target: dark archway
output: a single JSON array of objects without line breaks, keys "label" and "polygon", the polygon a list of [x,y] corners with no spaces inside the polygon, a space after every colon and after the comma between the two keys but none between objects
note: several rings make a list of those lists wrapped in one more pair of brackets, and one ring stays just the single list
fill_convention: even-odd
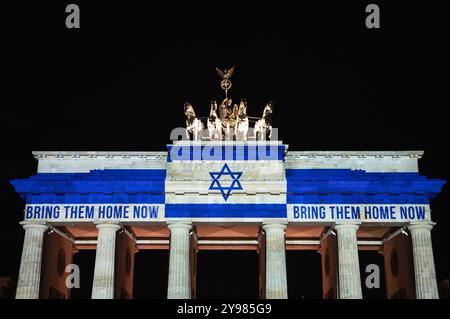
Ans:
[{"label": "dark archway", "polygon": [[288,290],[288,299],[322,299],[322,275],[321,256],[317,251],[305,250],[287,250],[286,253]]},{"label": "dark archway", "polygon": [[212,299],[216,298],[237,299],[257,299],[259,288],[259,268],[258,255],[256,251],[244,250],[239,251],[235,250],[224,251],[214,250],[209,251],[201,250],[197,256],[197,299]]},{"label": "dark archway", "polygon": [[[375,250],[359,250],[359,258],[361,278],[361,282],[363,299],[385,299],[386,297],[385,275],[384,270],[384,258],[382,254]],[[379,270],[379,288],[369,288],[366,282],[368,276],[370,276],[369,281],[377,280],[378,279],[373,277],[376,276],[373,270],[376,266]],[[369,265],[373,265],[371,267],[367,268]]]},{"label": "dark archway", "polygon": [[95,248],[91,250],[79,250],[73,257],[73,263],[79,266],[80,272],[80,288],[72,288],[70,292],[70,299],[90,299],[92,294],[92,289],[94,272],[96,251]]},{"label": "dark archway", "polygon": [[134,270],[133,299],[163,299],[167,298],[168,273],[169,265],[169,250],[141,250],[135,254]]}]

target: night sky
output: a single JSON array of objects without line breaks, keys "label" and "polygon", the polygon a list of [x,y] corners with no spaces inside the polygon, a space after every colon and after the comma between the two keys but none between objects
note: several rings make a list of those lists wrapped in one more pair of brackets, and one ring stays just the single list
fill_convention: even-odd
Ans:
[{"label": "night sky", "polygon": [[[32,150],[162,151],[168,143],[171,129],[185,125],[182,103],[186,99],[194,105],[197,115],[208,116],[210,100],[223,98],[215,68],[236,67],[230,94],[234,101],[247,97],[249,116],[260,116],[266,101],[274,100],[274,127],[279,128],[279,137],[293,150],[424,150],[425,154],[420,163],[420,173],[431,178],[448,179],[449,147],[449,81],[448,2],[376,1],[342,1],[305,3],[289,1],[272,5],[255,2],[244,7],[230,2],[217,2],[217,6],[205,1],[191,3],[163,2],[61,1],[17,1],[8,4],[0,3],[0,193],[1,214],[0,249],[0,276],[18,277],[23,232],[18,224],[22,217],[23,204],[7,180],[17,178],[26,178],[36,172],[36,163],[31,154]],[[448,213],[448,184],[431,204],[437,225],[432,232],[438,281],[448,278]],[[81,11],[81,29],[65,28],[65,6],[70,3],[79,4]],[[365,8],[368,3],[377,3],[381,10],[381,29],[367,29]],[[243,253],[232,258],[246,264],[239,276],[246,278],[257,270],[253,254]],[[225,255],[209,254],[198,258],[221,267]],[[289,257],[299,264],[305,259],[309,266],[317,262],[316,256]],[[155,260],[165,260],[166,255],[141,257],[144,266]],[[242,290],[242,297],[253,296],[255,283]],[[295,298],[309,297],[305,291],[290,291]],[[306,284],[312,292],[320,282],[320,278]],[[212,279],[206,273],[199,286]]]}]

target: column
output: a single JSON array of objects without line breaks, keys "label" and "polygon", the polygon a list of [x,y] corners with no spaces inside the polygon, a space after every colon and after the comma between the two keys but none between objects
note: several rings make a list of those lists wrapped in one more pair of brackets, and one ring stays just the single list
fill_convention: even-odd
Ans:
[{"label": "column", "polygon": [[116,237],[116,233],[121,227],[117,222],[102,222],[95,223],[98,230],[98,234],[96,251],[96,255],[94,273],[92,293],[92,299],[114,299],[114,282],[115,260]]},{"label": "column", "polygon": [[408,228],[411,234],[413,254],[415,279],[416,291],[416,299],[438,299],[439,297],[436,278],[431,236],[431,230],[433,226],[433,223],[426,222],[409,224]]},{"label": "column", "polygon": [[360,272],[358,252],[357,241],[357,231],[360,225],[354,224],[338,224],[334,227],[337,233],[338,247],[338,276],[339,280],[338,284],[339,288],[339,299],[362,299],[362,294]]},{"label": "column", "polygon": [[285,245],[285,232],[286,224],[282,223],[268,223],[262,225],[266,235],[266,273],[265,296],[266,299],[287,299],[287,275],[286,268]]},{"label": "column", "polygon": [[40,279],[42,258],[43,242],[44,234],[48,227],[45,223],[26,221],[20,223],[23,227],[25,231],[24,241],[18,280],[16,294],[16,299],[39,299]]},{"label": "column", "polygon": [[168,227],[170,230],[170,254],[169,267],[168,290],[168,299],[191,299],[190,267],[189,263],[190,255],[190,232],[192,225],[188,222],[176,221],[178,222],[169,222]]}]

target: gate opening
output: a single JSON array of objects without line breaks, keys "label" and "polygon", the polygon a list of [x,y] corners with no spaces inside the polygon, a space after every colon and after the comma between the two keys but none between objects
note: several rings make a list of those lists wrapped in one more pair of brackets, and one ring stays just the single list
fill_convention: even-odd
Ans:
[{"label": "gate opening", "polygon": [[363,299],[385,299],[386,297],[385,272],[384,274],[384,258],[382,254],[375,250],[359,250],[359,259],[361,278],[361,283]]},{"label": "gate opening", "polygon": [[169,250],[139,250],[139,252],[135,254],[134,285],[133,299],[166,299],[167,297],[168,278],[169,260]]},{"label": "gate opening", "polygon": [[74,254],[73,259],[73,263],[79,267],[80,271],[80,288],[72,288],[70,291],[70,299],[91,299],[94,271],[95,264],[96,250],[94,249],[83,249]]},{"label": "gate opening", "polygon": [[259,264],[257,251],[252,250],[199,250],[197,257],[197,299],[212,299],[216,298],[233,299],[255,299],[259,298]]},{"label": "gate opening", "polygon": [[321,256],[316,250],[287,250],[286,253],[288,292],[288,299],[322,299],[322,273]]}]

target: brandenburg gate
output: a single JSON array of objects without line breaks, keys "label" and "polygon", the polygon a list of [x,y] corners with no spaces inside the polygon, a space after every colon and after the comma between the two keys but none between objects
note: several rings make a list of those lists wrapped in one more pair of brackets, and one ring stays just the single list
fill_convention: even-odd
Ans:
[{"label": "brandenburg gate", "polygon": [[[273,138],[271,122],[272,102],[267,103],[261,118],[255,118],[254,127],[250,128],[246,100],[234,105],[227,93],[220,106],[213,100],[209,118],[198,118],[190,102],[184,105],[187,121],[183,140],[175,140],[160,152],[102,152],[90,151],[33,152],[38,164],[37,173],[27,179],[11,180],[12,185],[25,202],[24,217],[21,223],[25,231],[16,298],[70,298],[70,289],[65,286],[65,267],[72,263],[74,254],[81,250],[96,250],[92,294],[92,298],[132,298],[134,258],[141,250],[169,249],[169,262],[167,298],[196,298],[196,255],[199,250],[256,250],[259,257],[259,289],[261,298],[288,298],[286,258],[286,250],[315,250],[321,253],[323,298],[362,299],[362,285],[358,253],[364,249],[383,252],[387,298],[438,298],[431,234],[434,223],[429,201],[438,195],[445,181],[429,179],[419,174],[418,161],[424,152],[418,151],[294,151],[281,141]],[[232,70],[219,72],[226,94],[231,86]]]}]

